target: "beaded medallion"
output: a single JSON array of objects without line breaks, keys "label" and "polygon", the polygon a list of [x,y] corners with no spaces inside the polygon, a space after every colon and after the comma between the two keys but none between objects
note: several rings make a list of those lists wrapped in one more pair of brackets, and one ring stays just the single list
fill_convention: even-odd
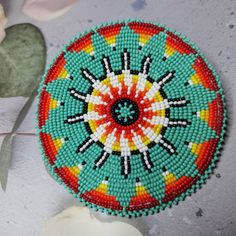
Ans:
[{"label": "beaded medallion", "polygon": [[57,181],[63,185],[85,205],[112,215],[132,217],[151,214],[177,203],[200,187],[212,171],[219,154],[226,126],[226,111],[221,85],[215,72],[197,48],[189,40],[165,27],[155,24],[138,21],[124,21],[101,26],[75,38],[57,56],[45,74],[39,92],[38,119],[38,132],[43,156],[46,165]]}]

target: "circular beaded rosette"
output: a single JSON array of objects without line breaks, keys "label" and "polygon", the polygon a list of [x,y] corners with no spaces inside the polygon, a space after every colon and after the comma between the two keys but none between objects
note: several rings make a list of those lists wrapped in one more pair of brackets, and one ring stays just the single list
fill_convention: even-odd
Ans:
[{"label": "circular beaded rosette", "polygon": [[110,214],[131,217],[152,214],[183,199],[199,188],[212,171],[219,154],[225,130],[226,114],[224,99],[220,83],[213,69],[195,46],[185,38],[163,26],[139,21],[129,21],[103,25],[87,33],[78,36],[65,47],[55,59],[44,76],[40,87],[38,111],[38,131],[45,164],[58,182],[65,186],[73,195],[86,205]]}]

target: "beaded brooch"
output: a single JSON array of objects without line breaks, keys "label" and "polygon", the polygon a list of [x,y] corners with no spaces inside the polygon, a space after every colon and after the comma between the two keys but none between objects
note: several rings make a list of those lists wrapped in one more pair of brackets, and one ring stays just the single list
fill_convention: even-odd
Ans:
[{"label": "beaded brooch", "polygon": [[62,50],[50,66],[44,76],[39,91],[38,114],[37,118],[39,139],[45,164],[58,182],[64,186],[85,205],[112,215],[131,217],[153,214],[182,200],[196,190],[209,176],[219,155],[226,126],[226,108],[220,83],[214,70],[197,48],[188,39],[165,27],[156,24],[139,21],[124,21],[103,25],[77,37]]}]

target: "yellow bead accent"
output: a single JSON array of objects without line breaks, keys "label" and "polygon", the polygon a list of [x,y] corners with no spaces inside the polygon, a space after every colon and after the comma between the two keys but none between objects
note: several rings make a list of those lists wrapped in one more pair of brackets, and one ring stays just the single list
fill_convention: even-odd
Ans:
[{"label": "yellow bead accent", "polygon": [[167,56],[172,56],[174,54],[175,50],[176,49],[171,48],[173,47],[167,46],[166,45],[165,54],[169,55]]},{"label": "yellow bead accent", "polygon": [[55,146],[57,151],[60,149],[63,143],[61,139],[57,139],[53,140],[53,142]]},{"label": "yellow bead accent", "polygon": [[69,168],[72,173],[73,171],[73,174],[77,176],[78,174],[79,176],[80,170],[77,166],[73,166],[75,167],[71,167]]},{"label": "yellow bead accent", "polygon": [[137,197],[139,195],[147,194],[147,191],[145,187],[143,186],[136,186],[136,193]]},{"label": "yellow bead accent", "polygon": [[202,145],[203,144],[199,144],[193,143],[191,147],[191,151],[195,154],[198,155],[201,149]]},{"label": "yellow bead accent", "polygon": [[85,52],[89,54],[93,52],[93,47],[94,46],[91,45],[87,46],[84,50]]},{"label": "yellow bead accent", "polygon": [[140,35],[139,42],[144,44],[148,43],[147,42],[150,38],[150,36],[144,35]]},{"label": "yellow bead accent", "polygon": [[108,185],[103,183],[101,183],[96,189],[96,191],[106,194],[108,191]]},{"label": "yellow bead accent", "polygon": [[209,110],[203,110],[201,111],[200,112],[200,118],[205,121],[208,122],[209,118]]},{"label": "yellow bead accent", "polygon": [[58,77],[61,78],[67,78],[68,74],[65,68],[63,68],[59,74]]},{"label": "yellow bead accent", "polygon": [[160,92],[156,92],[154,98],[157,102],[163,101],[164,100]]},{"label": "yellow bead accent", "polygon": [[194,85],[198,84],[202,83],[201,82],[200,78],[198,74],[194,74],[191,78],[191,80]]},{"label": "yellow bead accent", "polygon": [[177,180],[176,179],[176,178],[174,174],[172,173],[167,174],[164,178],[165,178],[165,185],[167,185],[172,183]]},{"label": "yellow bead accent", "polygon": [[107,37],[106,42],[110,45],[112,45],[116,43],[116,36],[113,36],[108,38]]},{"label": "yellow bead accent", "polygon": [[50,99],[50,109],[54,109],[57,108],[58,104],[58,101],[53,99]]}]

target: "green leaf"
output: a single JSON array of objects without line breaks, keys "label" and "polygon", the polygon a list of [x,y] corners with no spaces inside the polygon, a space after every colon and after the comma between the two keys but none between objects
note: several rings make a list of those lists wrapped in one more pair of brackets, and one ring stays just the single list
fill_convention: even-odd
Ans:
[{"label": "green leaf", "polygon": [[34,99],[37,94],[37,87],[32,93],[31,95],[24,105],[19,114],[12,129],[11,133],[10,133],[7,135],[5,137],[2,143],[0,151],[0,183],[4,192],[6,189],[8,173],[8,169],[10,165],[11,157],[11,147],[12,139],[14,134],[17,130],[21,124],[25,117],[34,100]]},{"label": "green leaf", "polygon": [[7,134],[3,140],[0,151],[0,182],[3,190],[5,191],[6,190],[7,178],[8,174],[8,169],[10,164],[11,156],[11,146],[13,138],[13,136],[12,134]]},{"label": "green leaf", "polygon": [[[23,121],[27,113],[33,102],[35,97],[36,97],[37,93],[37,91],[38,87],[36,87],[29,98],[24,105],[19,114],[12,129],[12,133],[15,133]],[[1,158],[1,154],[0,156]]]},{"label": "green leaf", "polygon": [[39,29],[30,24],[19,24],[8,28],[6,31],[6,37],[0,45],[0,97],[5,97],[24,96],[26,97],[30,96],[20,112],[10,133],[4,137],[0,151],[0,184],[5,192],[7,182],[8,170],[11,159],[11,146],[14,135],[24,119],[37,93],[37,89],[40,81],[40,78],[44,71],[46,59],[46,48],[44,38]]},{"label": "green leaf", "polygon": [[0,45],[0,97],[6,97],[23,96],[28,97],[32,92],[38,85],[40,79],[39,75],[43,73],[45,65],[46,59],[46,50],[44,38],[42,34],[39,29],[31,24],[26,23],[12,26],[6,29],[6,37]]}]

